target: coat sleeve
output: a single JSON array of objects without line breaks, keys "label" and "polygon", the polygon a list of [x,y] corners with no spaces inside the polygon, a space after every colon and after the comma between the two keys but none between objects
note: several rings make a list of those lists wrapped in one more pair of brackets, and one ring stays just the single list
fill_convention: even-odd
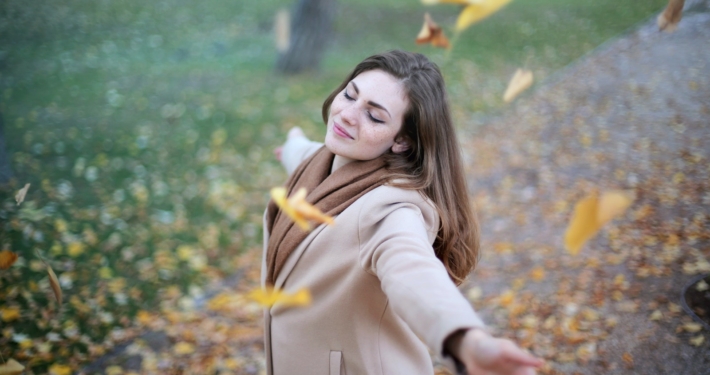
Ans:
[{"label": "coat sleeve", "polygon": [[324,144],[312,141],[305,137],[296,137],[288,140],[284,145],[282,151],[281,162],[286,170],[288,175],[292,174],[302,161],[306,159],[320,148]]},{"label": "coat sleeve", "polygon": [[[377,276],[393,310],[436,354],[443,355],[444,340],[451,334],[460,329],[475,328],[485,328],[484,324],[450,278],[445,268],[434,252],[432,245],[438,229],[438,216],[434,207],[417,192],[411,191],[404,193],[404,199],[392,199],[402,197],[401,190],[387,191],[389,187],[374,195],[363,205],[359,220],[360,259],[361,265],[367,272]],[[447,364],[452,367],[453,362],[448,359]]]}]

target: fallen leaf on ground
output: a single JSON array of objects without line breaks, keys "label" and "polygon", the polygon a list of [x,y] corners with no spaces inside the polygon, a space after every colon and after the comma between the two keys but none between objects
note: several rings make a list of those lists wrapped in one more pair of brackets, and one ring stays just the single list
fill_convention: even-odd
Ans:
[{"label": "fallen leaf on ground", "polygon": [[270,287],[262,288],[256,289],[249,293],[248,297],[262,306],[269,308],[278,303],[285,306],[308,306],[311,302],[311,296],[309,290],[304,288],[293,294],[289,294],[281,290]]},{"label": "fallen leaf on ground", "polygon": [[660,310],[656,310],[650,315],[649,320],[653,321],[657,321],[662,319],[663,317],[663,315],[661,311]]},{"label": "fallen leaf on ground", "polygon": [[5,363],[0,366],[0,375],[18,375],[22,373],[25,367],[19,363],[15,360],[11,358]]},{"label": "fallen leaf on ground", "polygon": [[47,265],[47,270],[51,287],[54,293],[58,303],[58,305],[61,305],[62,301],[62,293],[60,285],[57,276],[49,265]]},{"label": "fallen leaf on ground", "polygon": [[415,42],[418,44],[424,44],[431,43],[435,47],[445,48],[449,48],[450,44],[448,38],[444,34],[442,28],[435,23],[431,18],[430,14],[425,12],[424,17],[424,23],[421,30],[417,36]]},{"label": "fallen leaf on ground", "polygon": [[173,350],[176,355],[185,355],[194,353],[195,349],[193,345],[189,343],[185,342],[179,342],[174,346]]},{"label": "fallen leaf on ground", "polygon": [[597,193],[593,193],[582,199],[576,204],[572,218],[566,231],[564,240],[565,246],[569,253],[573,255],[577,255],[587,241],[597,233],[602,226],[611,220],[623,214],[633,201],[634,199],[632,192],[615,190],[603,193],[600,198]]},{"label": "fallen leaf on ground", "polygon": [[73,372],[71,367],[67,365],[57,364],[53,364],[49,369],[49,373],[52,375],[69,375]]},{"label": "fallen leaf on ground", "polygon": [[659,29],[667,32],[671,32],[675,30],[682,17],[682,12],[684,4],[684,0],[670,0],[667,7],[664,10],[658,17],[657,22]]},{"label": "fallen leaf on ground", "polygon": [[694,346],[698,347],[700,346],[704,343],[705,339],[706,338],[702,335],[700,335],[698,336],[690,339],[690,343]]},{"label": "fallen leaf on ground", "polygon": [[15,253],[8,250],[2,250],[4,251],[0,251],[0,269],[5,270],[3,269],[7,269],[12,266],[18,258],[18,254]]},{"label": "fallen leaf on ground", "polygon": [[702,325],[698,323],[690,322],[686,323],[681,326],[683,330],[687,332],[694,333],[698,332],[702,329]]},{"label": "fallen leaf on ground", "polygon": [[284,213],[288,216],[303,230],[312,230],[309,220],[330,225],[334,225],[334,219],[324,214],[317,208],[312,205],[305,200],[307,193],[304,187],[295,192],[290,198],[286,198],[286,189],[282,187],[278,187],[271,190],[271,196],[274,201]]},{"label": "fallen leaf on ground", "polygon": [[25,186],[16,193],[15,198],[17,205],[20,205],[24,200],[30,186],[30,183],[26,183]]},{"label": "fallen leaf on ground", "polygon": [[533,75],[531,71],[522,69],[517,69],[515,73],[511,79],[505,92],[503,96],[503,100],[507,103],[512,101],[516,97],[531,86],[533,82]]},{"label": "fallen leaf on ground", "polygon": [[4,307],[0,307],[0,320],[7,322],[13,321],[19,318],[20,316],[20,312],[19,308],[15,306],[8,307],[2,306]]},{"label": "fallen leaf on ground", "polygon": [[494,13],[510,2],[512,0],[482,0],[474,2],[470,2],[459,15],[456,24],[456,30],[460,31],[464,30],[473,24],[482,20]]}]

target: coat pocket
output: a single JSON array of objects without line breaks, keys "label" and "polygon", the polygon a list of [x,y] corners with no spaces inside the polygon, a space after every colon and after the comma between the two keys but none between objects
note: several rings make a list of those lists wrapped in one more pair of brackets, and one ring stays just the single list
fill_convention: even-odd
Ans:
[{"label": "coat pocket", "polygon": [[330,370],[329,375],[346,375],[343,356],[341,351],[330,351]]}]

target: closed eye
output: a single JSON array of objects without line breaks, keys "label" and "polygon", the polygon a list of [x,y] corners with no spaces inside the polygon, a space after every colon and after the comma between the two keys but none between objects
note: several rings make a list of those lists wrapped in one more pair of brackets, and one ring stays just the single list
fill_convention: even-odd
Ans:
[{"label": "closed eye", "polygon": [[384,123],[384,121],[378,119],[372,116],[372,114],[368,112],[368,115],[370,119],[374,122],[379,123]]}]

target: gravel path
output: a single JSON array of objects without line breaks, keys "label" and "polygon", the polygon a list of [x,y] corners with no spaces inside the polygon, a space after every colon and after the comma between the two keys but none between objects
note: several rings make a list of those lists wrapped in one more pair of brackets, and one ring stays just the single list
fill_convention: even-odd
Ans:
[{"label": "gravel path", "polygon": [[[470,181],[481,219],[485,253],[477,271],[463,290],[496,331],[514,338],[549,361],[543,374],[710,374],[710,333],[697,327],[680,306],[681,289],[698,275],[710,273],[710,82],[710,1],[696,1],[687,9],[676,33],[659,33],[654,20],[601,47],[521,98],[510,109],[494,118],[473,119],[463,140]],[[606,226],[576,257],[565,252],[562,239],[575,202],[589,192],[625,188],[635,192],[637,199],[625,215]]]}]

